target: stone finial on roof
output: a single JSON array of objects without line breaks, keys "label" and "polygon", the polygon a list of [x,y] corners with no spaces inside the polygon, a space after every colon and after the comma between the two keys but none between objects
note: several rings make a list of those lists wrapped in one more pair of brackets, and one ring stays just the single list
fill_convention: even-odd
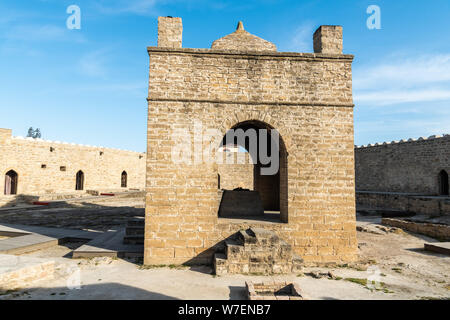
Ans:
[{"label": "stone finial on roof", "polygon": [[277,51],[275,44],[251,34],[245,30],[242,21],[239,21],[236,30],[232,33],[214,41],[212,44],[211,48],[215,50],[223,50],[246,51]]}]

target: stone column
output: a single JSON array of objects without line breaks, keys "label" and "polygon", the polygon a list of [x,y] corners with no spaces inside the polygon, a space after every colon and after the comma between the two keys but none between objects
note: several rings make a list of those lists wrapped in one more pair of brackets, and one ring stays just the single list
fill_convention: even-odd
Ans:
[{"label": "stone column", "polygon": [[342,54],[343,46],[343,30],[342,26],[337,26],[321,25],[315,32],[313,36],[314,48],[314,53],[337,54]]},{"label": "stone column", "polygon": [[169,17],[158,17],[158,47],[175,48],[182,48],[182,19],[177,17],[177,18],[172,17],[168,16]]}]

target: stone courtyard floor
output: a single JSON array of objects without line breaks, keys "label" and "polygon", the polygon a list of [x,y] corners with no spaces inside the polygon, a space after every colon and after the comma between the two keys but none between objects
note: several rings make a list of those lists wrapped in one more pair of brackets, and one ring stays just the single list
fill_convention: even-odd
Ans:
[{"label": "stone courtyard floor", "polygon": [[111,197],[107,199],[100,197],[96,200],[92,199],[74,203],[62,203],[55,207],[46,207],[21,210],[17,208],[11,208],[11,211],[4,207],[0,212],[0,223],[39,226],[72,229],[79,229],[101,231],[105,231],[112,228],[125,226],[128,219],[137,216],[144,216],[144,200],[141,198],[119,198]]},{"label": "stone courtyard floor", "polygon": [[[16,299],[24,300],[39,299],[245,299],[245,280],[257,281],[278,280],[297,282],[308,299],[450,299],[450,256],[423,251],[424,242],[437,242],[429,237],[403,232],[397,229],[380,225],[380,217],[371,218],[358,216],[358,236],[360,263],[330,267],[305,267],[302,274],[269,277],[245,275],[213,276],[209,267],[144,267],[137,261],[107,258],[71,259],[71,251],[82,245],[84,242],[71,242],[21,255],[55,263],[55,278],[35,282],[29,288],[3,293],[0,298],[5,300]],[[91,204],[74,208],[53,208],[0,213],[0,222],[7,223],[40,225],[79,229],[105,230],[113,226],[123,226],[129,217],[142,214],[142,201],[138,199],[113,199],[107,204]]]}]

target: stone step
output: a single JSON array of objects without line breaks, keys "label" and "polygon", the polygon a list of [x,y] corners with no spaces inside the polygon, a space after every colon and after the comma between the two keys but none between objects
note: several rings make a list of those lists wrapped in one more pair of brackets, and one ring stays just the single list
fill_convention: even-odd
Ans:
[{"label": "stone step", "polygon": [[240,230],[237,234],[237,240],[243,245],[256,244],[257,240],[253,233],[250,230],[252,229],[249,229],[245,230]]},{"label": "stone step", "polygon": [[272,231],[259,228],[250,228],[252,229],[242,230],[236,233],[235,236],[230,238],[225,241],[225,254],[219,253],[215,256],[214,265],[217,274],[235,273],[254,274],[280,274],[300,271],[303,263],[302,259],[293,253],[292,246],[280,238]]},{"label": "stone step", "polygon": [[253,233],[253,235],[256,239],[257,243],[261,245],[269,245],[276,244],[280,242],[280,238],[272,231],[261,228],[253,228],[249,230]]},{"label": "stone step", "polygon": [[37,234],[29,234],[21,236],[15,237],[3,240],[0,241],[0,254],[10,254],[17,255],[39,250],[45,249],[50,247],[57,246],[59,242],[58,238]]},{"label": "stone step", "polygon": [[245,251],[245,247],[235,240],[226,240],[225,243],[225,255],[227,259],[227,260],[235,262],[241,261],[242,259],[246,259],[248,262],[249,256],[249,252]]},{"label": "stone step", "polygon": [[432,251],[438,253],[448,255],[450,256],[450,242],[439,242],[435,243],[425,243],[424,245],[424,249],[428,251]]},{"label": "stone step", "polygon": [[123,243],[126,244],[144,244],[144,236],[142,235],[126,235],[123,239]]},{"label": "stone step", "polygon": [[144,235],[145,229],[143,226],[127,226],[126,229],[126,235]]},{"label": "stone step", "polygon": [[81,258],[104,257],[106,256],[111,257],[127,258],[142,257],[144,249],[142,244],[127,244],[123,243],[125,232],[124,228],[119,230],[114,230],[105,232],[101,235],[73,251],[73,258]]},{"label": "stone step", "polygon": [[227,260],[225,254],[221,253],[215,253],[213,261],[213,266],[216,275],[223,275],[228,273],[227,270],[228,270],[226,264]]}]

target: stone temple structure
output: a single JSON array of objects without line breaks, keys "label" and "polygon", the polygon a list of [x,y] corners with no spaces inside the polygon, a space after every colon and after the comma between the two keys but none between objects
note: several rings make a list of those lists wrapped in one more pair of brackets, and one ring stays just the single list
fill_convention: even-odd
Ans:
[{"label": "stone temple structure", "polygon": [[[147,47],[150,61],[148,105],[148,133],[144,264],[210,263],[216,251],[226,239],[242,230],[250,229],[271,231],[290,246],[295,254],[306,262],[319,263],[354,261],[358,255],[355,225],[355,195],[352,80],[351,66],[353,55],[343,54],[342,26],[322,26],[313,34],[314,53],[278,52],[275,44],[250,34],[240,22],[234,32],[213,42],[210,49],[182,48],[182,18],[158,17],[158,47]],[[258,157],[249,163],[224,166],[216,161],[203,161],[204,149],[216,155],[229,129],[255,130],[261,142],[260,129],[266,129],[272,140],[279,132],[279,149],[271,151],[279,157],[279,169],[275,174],[261,175],[262,170],[267,164]],[[233,203],[242,214],[238,217],[219,217],[224,192],[237,187],[251,190],[234,190],[237,201]],[[253,214],[247,201],[261,201],[265,213]],[[240,185],[233,185],[235,180],[225,175],[243,177]],[[246,192],[255,192],[256,196],[241,196]],[[248,151],[246,144],[237,144]],[[211,129],[216,135],[208,135]]]}]

